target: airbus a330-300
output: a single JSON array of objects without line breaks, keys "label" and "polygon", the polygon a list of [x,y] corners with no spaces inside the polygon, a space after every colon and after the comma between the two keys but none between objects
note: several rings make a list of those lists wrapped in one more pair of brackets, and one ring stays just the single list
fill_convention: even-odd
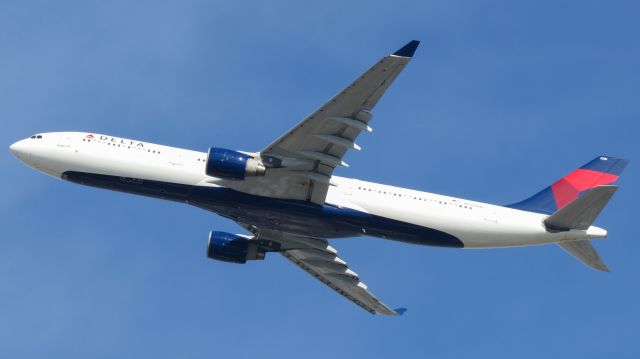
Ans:
[{"label": "airbus a330-300", "polygon": [[611,156],[599,156],[531,197],[510,205],[495,205],[332,175],[336,166],[348,167],[343,158],[348,151],[361,149],[355,141],[360,134],[371,132],[372,111],[381,97],[411,59],[420,42],[413,40],[394,53],[383,58],[336,95],[260,152],[242,151],[212,147],[206,153],[88,132],[58,132],[40,133],[14,143],[10,148],[14,155],[28,165],[51,176],[80,184],[185,203],[210,211],[237,222],[251,234],[233,234],[217,231],[209,232],[207,255],[213,259],[235,263],[264,259],[267,253],[279,253],[323,283],[370,313],[401,315],[404,309],[393,309],[376,298],[356,273],[329,243],[330,239],[360,236],[369,236],[422,245],[462,248],[484,248],[557,244],[588,266],[603,271],[608,270],[589,241],[607,236],[606,230],[591,225],[618,187],[613,185],[628,162]]}]

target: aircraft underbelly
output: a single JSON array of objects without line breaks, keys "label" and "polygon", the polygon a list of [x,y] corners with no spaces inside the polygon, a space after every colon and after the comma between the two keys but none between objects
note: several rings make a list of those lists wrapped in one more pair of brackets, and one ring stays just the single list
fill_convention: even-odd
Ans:
[{"label": "aircraft underbelly", "polygon": [[462,242],[453,235],[439,230],[347,208],[329,205],[321,206],[305,201],[277,199],[250,195],[223,187],[197,186],[117,176],[68,171],[63,174],[63,178],[72,182],[107,189],[181,202],[202,208],[242,223],[299,235],[329,239],[365,235],[417,244],[448,247],[463,247]]},{"label": "aircraft underbelly", "polygon": [[359,200],[348,197],[356,207],[361,208],[370,214],[425,228],[429,228],[450,234],[458,239],[463,243],[465,248],[486,248],[535,245],[556,242],[563,239],[561,234],[548,233],[542,223],[544,216],[539,214],[526,212],[503,207],[484,204],[482,208],[476,206],[472,209],[465,205],[451,205],[456,203],[460,204],[470,202],[463,199],[449,198],[450,203],[445,205],[434,202],[411,201],[411,199],[382,201],[364,197]]},{"label": "aircraft underbelly", "polygon": [[374,215],[352,209],[328,205],[320,206],[309,202],[277,199],[249,195],[225,188],[200,187],[196,185],[190,193],[190,204],[209,210],[242,223],[299,235],[323,238],[336,238],[366,235],[418,244],[451,247],[461,247],[462,243],[452,235],[437,230]]}]

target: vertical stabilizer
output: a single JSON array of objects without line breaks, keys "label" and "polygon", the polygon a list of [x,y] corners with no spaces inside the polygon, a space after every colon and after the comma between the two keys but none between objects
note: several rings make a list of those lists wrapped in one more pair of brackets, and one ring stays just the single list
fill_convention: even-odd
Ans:
[{"label": "vertical stabilizer", "polygon": [[611,185],[616,182],[628,163],[625,159],[608,156],[599,156],[581,167],[568,174],[534,195],[522,201],[506,206],[510,208],[550,215],[543,221],[548,232],[560,232],[576,230],[585,232],[585,240],[562,242],[558,244],[569,253],[586,265],[597,270],[608,272],[609,270],[589,241],[589,239],[606,237],[607,231],[591,225],[619,187]]},{"label": "vertical stabilizer", "polygon": [[597,186],[608,185],[615,183],[628,163],[628,161],[624,159],[607,156],[599,156],[581,167],[575,170],[529,198],[522,201],[507,206],[507,207],[527,211],[546,214],[552,214],[566,206],[580,197],[586,191]]}]

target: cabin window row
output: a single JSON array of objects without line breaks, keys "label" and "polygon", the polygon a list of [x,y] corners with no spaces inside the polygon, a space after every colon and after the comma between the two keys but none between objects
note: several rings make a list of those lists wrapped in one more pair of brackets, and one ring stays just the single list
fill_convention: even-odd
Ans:
[{"label": "cabin window row", "polygon": [[465,209],[473,209],[473,207],[471,206],[461,204],[426,198],[418,196],[414,196],[388,191],[378,189],[378,190],[366,187],[358,186],[358,190],[369,192],[376,192],[380,194],[392,196],[396,197],[400,197],[412,199],[420,201],[437,203],[441,205],[450,205]]}]

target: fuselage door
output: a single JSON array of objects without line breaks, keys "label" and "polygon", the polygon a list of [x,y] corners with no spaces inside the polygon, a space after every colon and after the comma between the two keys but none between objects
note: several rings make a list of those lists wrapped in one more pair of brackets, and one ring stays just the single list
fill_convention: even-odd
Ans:
[{"label": "fuselage door", "polygon": [[496,211],[492,210],[492,211],[485,214],[484,219],[486,221],[494,223],[497,223],[497,218]]},{"label": "fuselage door", "polygon": [[183,164],[183,159],[182,152],[178,151],[170,151],[173,152],[169,154],[169,162],[171,165],[178,166]]},{"label": "fuselage door", "polygon": [[58,139],[58,141],[57,146],[62,147],[70,147],[71,143],[71,138],[69,135],[65,134],[61,134]]}]

